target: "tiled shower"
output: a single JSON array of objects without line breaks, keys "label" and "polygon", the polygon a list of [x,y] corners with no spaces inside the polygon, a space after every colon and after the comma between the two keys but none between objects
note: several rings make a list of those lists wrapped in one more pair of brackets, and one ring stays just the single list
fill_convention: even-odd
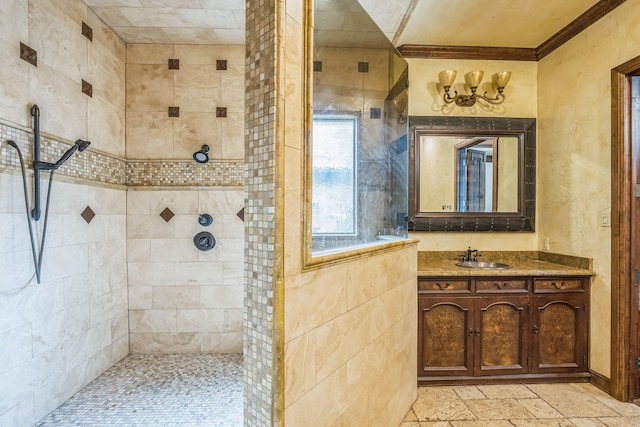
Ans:
[{"label": "tiled shower", "polygon": [[[243,87],[244,46],[126,45],[80,1],[18,0],[5,5],[0,12],[0,53],[6,60],[0,74],[0,296],[0,425],[32,425],[129,353],[242,353],[244,159]],[[15,150],[5,142],[14,139],[30,164],[33,151],[32,124],[29,109],[34,103],[40,106],[43,160],[54,161],[78,138],[91,140],[91,148],[72,157],[57,173],[53,185],[41,284],[34,283],[21,179]],[[209,231],[216,237],[216,247],[207,253],[197,250],[192,239],[199,231]],[[197,164],[191,157],[204,144],[210,145],[208,164]],[[37,52],[35,65],[20,58],[21,42]],[[200,214],[211,214],[214,223],[206,227],[197,222]],[[88,209],[95,215],[80,215]],[[28,176],[30,194],[32,177]]]}]

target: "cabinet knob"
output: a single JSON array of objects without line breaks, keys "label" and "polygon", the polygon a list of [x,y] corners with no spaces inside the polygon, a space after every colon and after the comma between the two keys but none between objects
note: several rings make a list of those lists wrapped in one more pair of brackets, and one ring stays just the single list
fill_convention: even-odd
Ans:
[{"label": "cabinet knob", "polygon": [[566,284],[565,281],[561,281],[560,283],[554,281],[550,284],[553,286],[557,289],[562,289],[564,288]]},{"label": "cabinet knob", "polygon": [[533,325],[533,332],[537,334],[539,333],[539,329],[537,325]]},{"label": "cabinet knob", "polygon": [[468,334],[469,336],[473,336],[474,334],[474,330],[471,328],[468,329]]},{"label": "cabinet knob", "polygon": [[475,329],[475,331],[474,331],[476,336],[480,336],[480,329]]}]

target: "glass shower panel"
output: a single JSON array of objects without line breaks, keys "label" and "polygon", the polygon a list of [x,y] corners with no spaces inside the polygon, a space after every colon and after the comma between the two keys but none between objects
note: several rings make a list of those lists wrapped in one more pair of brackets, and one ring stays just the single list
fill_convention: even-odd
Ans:
[{"label": "glass shower panel", "polygon": [[348,250],[356,246],[406,237],[408,151],[407,146],[407,63],[356,0],[335,1],[319,0],[314,3],[312,99],[313,110],[312,133],[310,152],[312,169],[311,214],[312,256],[322,255],[328,251]]}]

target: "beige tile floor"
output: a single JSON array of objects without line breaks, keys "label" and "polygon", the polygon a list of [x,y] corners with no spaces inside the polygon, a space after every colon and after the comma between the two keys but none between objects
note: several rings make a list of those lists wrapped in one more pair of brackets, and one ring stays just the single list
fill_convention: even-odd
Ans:
[{"label": "beige tile floor", "polygon": [[620,402],[593,386],[585,383],[573,383],[569,384],[533,384],[419,387],[416,401],[400,427],[530,427],[545,426],[563,427],[640,426],[640,407],[633,404]]}]

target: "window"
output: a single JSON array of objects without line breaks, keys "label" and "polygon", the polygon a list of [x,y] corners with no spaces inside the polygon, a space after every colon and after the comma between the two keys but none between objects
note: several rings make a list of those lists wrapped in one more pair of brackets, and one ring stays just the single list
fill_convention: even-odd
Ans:
[{"label": "window", "polygon": [[313,131],[312,144],[313,148],[312,225],[312,231],[313,235],[353,236],[357,233],[356,220],[357,207],[356,152],[358,120],[356,115],[352,114],[320,115],[315,114],[313,121]]}]

